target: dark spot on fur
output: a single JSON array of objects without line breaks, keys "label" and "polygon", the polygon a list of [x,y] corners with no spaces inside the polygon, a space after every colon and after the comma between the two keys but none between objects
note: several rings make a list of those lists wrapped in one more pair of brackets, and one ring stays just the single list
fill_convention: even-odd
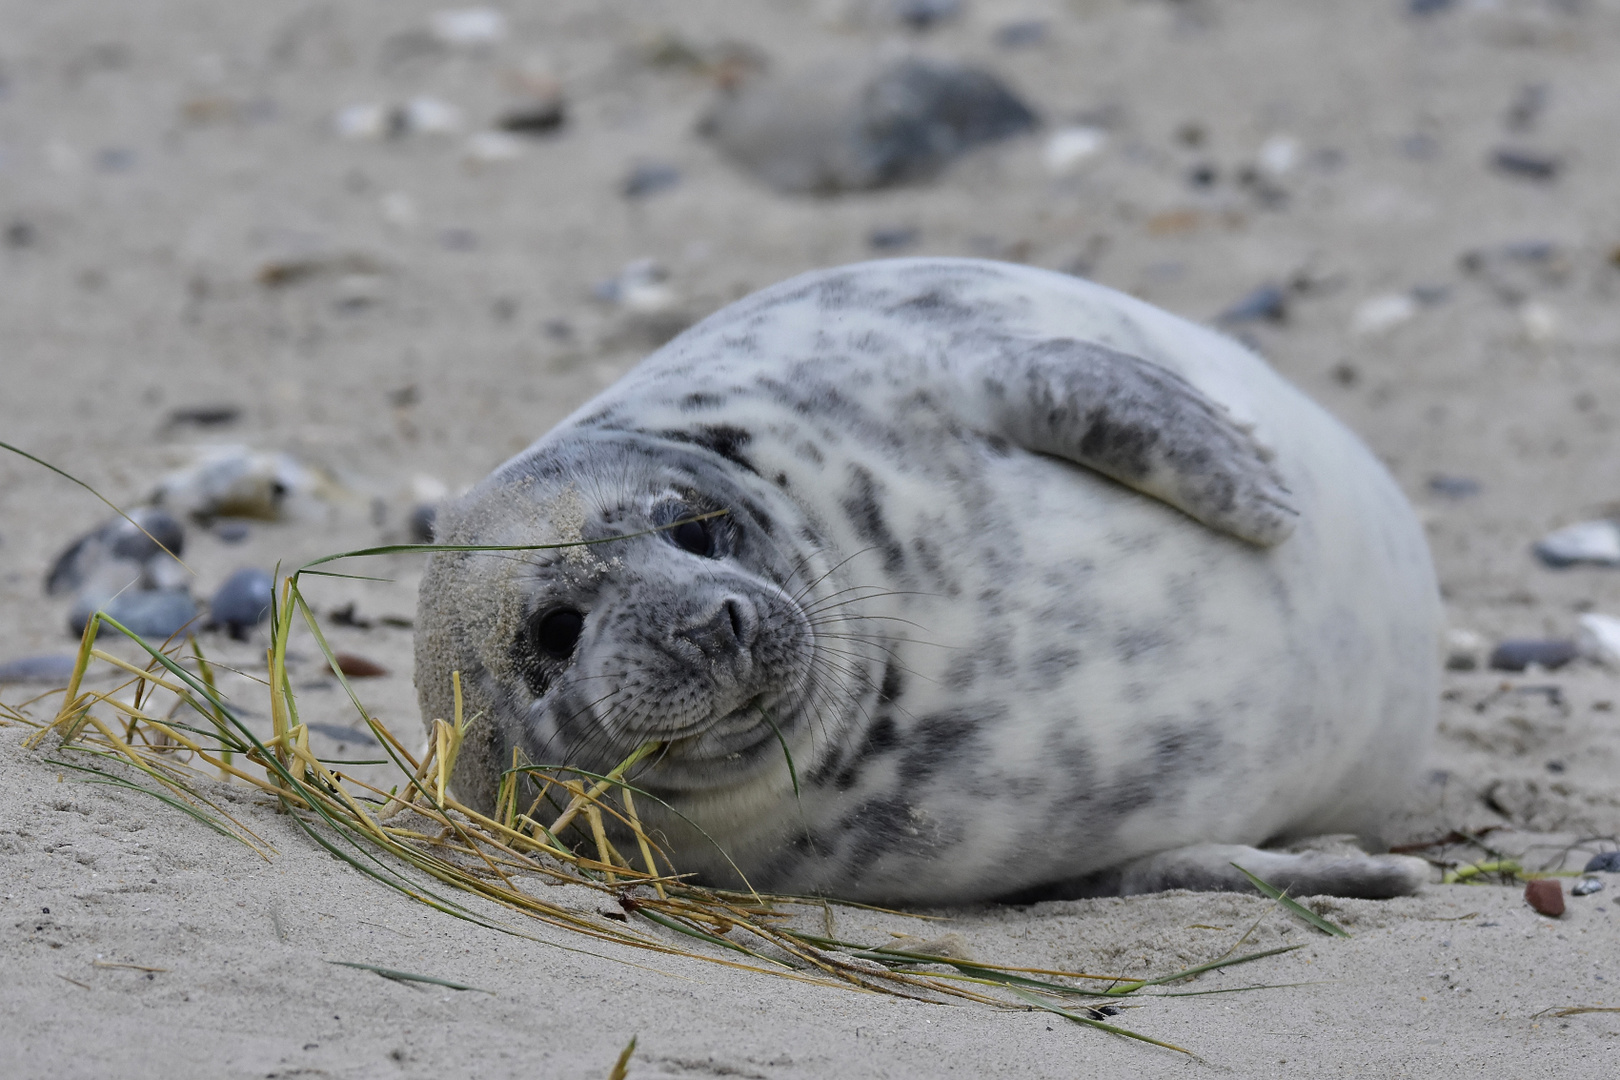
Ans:
[{"label": "dark spot on fur", "polygon": [[906,749],[900,764],[900,777],[903,787],[910,789],[923,785],[944,765],[963,755],[968,744],[977,739],[979,730],[987,723],[992,723],[1006,712],[1002,706],[981,706],[976,709],[962,709],[948,710],[920,717],[907,734]]},{"label": "dark spot on fur", "polygon": [[[892,657],[886,664],[880,687],[879,698],[879,703],[890,704],[897,701],[903,691],[903,674]],[[893,723],[889,721],[889,727],[892,733]]]},{"label": "dark spot on fur", "polygon": [[1116,821],[1145,806],[1176,799],[1186,791],[1185,777],[1207,770],[1221,739],[1216,724],[1208,719],[1189,723],[1160,722],[1148,725],[1145,732],[1151,751],[1146,761],[1129,771],[1113,785],[1106,800],[1102,803]]},{"label": "dark spot on fur", "polygon": [[919,322],[960,324],[979,320],[979,308],[964,303],[940,290],[936,289],[918,295],[891,307],[888,312],[896,316]]},{"label": "dark spot on fur", "polygon": [[686,395],[680,399],[679,407],[684,412],[698,411],[702,409],[719,407],[725,405],[726,399],[723,395],[703,392],[694,392]]},{"label": "dark spot on fur", "polygon": [[885,569],[892,574],[903,568],[905,559],[903,548],[887,524],[878,496],[878,489],[872,473],[862,465],[851,465],[851,490],[841,504],[860,538],[883,552]]},{"label": "dark spot on fur", "polygon": [[1038,652],[1029,667],[1033,689],[1045,691],[1053,689],[1060,685],[1066,676],[1081,664],[1081,653],[1076,649],[1061,647],[1051,647]]},{"label": "dark spot on fur", "polygon": [[741,450],[752,441],[752,434],[744,429],[729,425],[701,425],[689,431],[674,429],[655,433],[660,437],[673,441],[703,447],[751,473],[757,475],[757,470],[749,459],[742,454]]},{"label": "dark spot on fur", "polygon": [[1170,639],[1162,630],[1152,629],[1140,629],[1127,631],[1117,636],[1114,642],[1114,653],[1122,663],[1129,664],[1146,655],[1150,655],[1163,649],[1170,644]]},{"label": "dark spot on fur", "polygon": [[902,798],[894,796],[866,799],[839,824],[840,830],[853,834],[848,860],[855,866],[862,866],[891,851],[925,852],[929,845],[921,838],[919,824]]},{"label": "dark spot on fur", "polygon": [[778,472],[772,480],[779,488],[786,490],[790,485],[789,478],[785,472]]},{"label": "dark spot on fur", "polygon": [[894,749],[899,743],[898,729],[892,717],[881,714],[868,729],[864,741],[851,760],[834,778],[834,784],[840,790],[847,790],[857,782],[862,766],[871,759]]}]

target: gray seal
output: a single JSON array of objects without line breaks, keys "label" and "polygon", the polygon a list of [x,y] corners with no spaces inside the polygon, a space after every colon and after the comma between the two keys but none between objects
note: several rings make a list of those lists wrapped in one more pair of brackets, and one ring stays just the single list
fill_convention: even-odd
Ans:
[{"label": "gray seal", "polygon": [[608,541],[536,552],[435,553],[420,589],[416,678],[424,718],[449,717],[451,672],[461,671],[472,723],[451,780],[460,796],[486,809],[513,759],[604,771],[650,740],[665,747],[637,776],[638,805],[681,870],[719,884],[875,902],[936,903],[1246,885],[1232,861],[1298,893],[1395,896],[1427,880],[1422,861],[1390,855],[1257,850],[1319,833],[1371,836],[1409,782],[1436,723],[1440,606],[1430,556],[1416,517],[1387,472],[1350,432],[1235,342],[1114,291],[1062,274],[978,260],[901,258],[806,274],[738,301],[680,335],[444,511],[440,543],[491,545]]}]

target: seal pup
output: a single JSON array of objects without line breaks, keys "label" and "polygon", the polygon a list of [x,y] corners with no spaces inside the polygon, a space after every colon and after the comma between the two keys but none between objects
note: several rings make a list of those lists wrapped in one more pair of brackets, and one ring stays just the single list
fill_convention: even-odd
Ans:
[{"label": "seal pup", "polygon": [[1191,888],[1247,888],[1233,861],[1294,892],[1380,897],[1414,891],[1427,876],[1420,859],[1263,851],[1251,846],[1332,832],[1372,835],[1418,764],[1436,720],[1440,605],[1429,553],[1414,514],[1387,472],[1351,433],[1234,341],[1096,284],[1044,270],[977,260],[899,258],[806,274],[743,299],[685,331],[442,513],[442,544],[602,543],[531,552],[435,553],[420,588],[416,677],[424,719],[450,716],[451,672],[461,672],[471,723],[451,780],[468,804],[489,808],[515,748],[529,762],[605,771],[650,740],[665,748],[637,774],[638,808],[680,870],[714,883],[883,903],[943,903]]}]

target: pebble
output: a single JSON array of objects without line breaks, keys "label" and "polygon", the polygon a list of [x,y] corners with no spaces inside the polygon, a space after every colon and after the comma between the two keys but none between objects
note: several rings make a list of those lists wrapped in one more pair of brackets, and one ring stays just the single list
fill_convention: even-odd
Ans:
[{"label": "pebble", "polygon": [[368,728],[351,728],[336,724],[316,722],[305,722],[305,726],[311,731],[320,733],[337,742],[341,745],[349,743],[367,744],[377,742],[375,735]]},{"label": "pebble", "polygon": [[994,31],[994,43],[1003,48],[1014,49],[1030,47],[1043,43],[1048,38],[1049,26],[1044,20],[1032,19],[1004,23]]},{"label": "pebble", "polygon": [[99,609],[141,637],[165,641],[179,633],[197,618],[199,613],[196,603],[188,593],[178,589],[125,591],[99,605],[86,597],[77,602],[69,618],[69,628],[74,635],[81,635],[92,614]]},{"label": "pebble", "polygon": [[1048,138],[1043,151],[1043,159],[1048,172],[1055,176],[1070,175],[1080,165],[1100,152],[1107,143],[1107,133],[1103,129],[1089,126],[1078,126],[1061,129]]},{"label": "pebble", "polygon": [[644,258],[627,263],[616,276],[598,283],[592,290],[594,298],[642,314],[656,314],[668,311],[676,305],[677,299],[675,292],[667,282],[668,272],[654,259]]},{"label": "pebble", "polygon": [[449,135],[461,130],[463,122],[462,113],[457,107],[440,99],[427,96],[417,96],[400,105],[365,103],[348,106],[335,113],[332,120],[333,130],[341,137],[353,139],[372,139],[395,138],[410,135]]},{"label": "pebble", "polygon": [[216,525],[214,529],[214,535],[221,541],[228,544],[236,544],[246,540],[251,533],[251,528],[246,523],[238,521],[224,521]]},{"label": "pebble", "polygon": [[1449,629],[1446,635],[1446,669],[1456,671],[1474,671],[1482,666],[1488,650],[1488,643],[1484,637],[1475,632],[1464,629]]},{"label": "pebble", "polygon": [[1555,156],[1508,148],[1498,148],[1491,155],[1491,163],[1498,171],[1511,176],[1540,181],[1549,181],[1555,179],[1562,166],[1560,159]]},{"label": "pebble", "polygon": [[431,14],[428,25],[433,36],[445,44],[465,48],[485,47],[499,43],[508,35],[507,17],[500,11],[486,6],[440,10]]},{"label": "pebble", "polygon": [[1490,654],[1489,667],[1494,670],[1522,672],[1533,664],[1550,671],[1559,669],[1578,657],[1580,652],[1575,641],[1568,639],[1508,639],[1497,644]]},{"label": "pebble", "polygon": [[1451,9],[1455,4],[1457,0],[1407,0],[1407,10],[1412,14],[1418,16],[1427,16],[1437,14]]},{"label": "pebble", "polygon": [[1286,321],[1288,310],[1288,294],[1283,288],[1274,284],[1267,284],[1259,287],[1217,316],[1218,323],[1228,325],[1262,320],[1278,323]]},{"label": "pebble", "polygon": [[1606,518],[1576,523],[1557,530],[1542,538],[1533,547],[1534,554],[1546,565],[1555,568],[1563,568],[1580,564],[1589,564],[1605,566],[1620,566],[1620,523]]},{"label": "pebble", "polygon": [[[170,513],[156,507],[140,507],[130,511],[129,516],[140,528],[121,517],[114,518],[76,540],[57,557],[47,575],[45,589],[49,596],[78,590],[85,586],[110,559],[129,563],[137,577],[146,573],[146,564],[153,563],[154,576],[168,578],[166,572],[155,565],[157,559],[172,563],[164,548],[176,556],[182,553],[184,538],[184,528]],[[124,586],[120,584],[113,587],[113,592]]]},{"label": "pebble", "polygon": [[1600,891],[1605,887],[1602,880],[1594,876],[1586,876],[1578,880],[1571,888],[1571,893],[1576,896],[1584,896],[1591,895]]},{"label": "pebble", "polygon": [[1277,134],[1269,137],[1263,142],[1256,156],[1256,164],[1260,170],[1274,178],[1279,178],[1291,172],[1299,162],[1301,148],[1298,140],[1289,135]]},{"label": "pebble", "polygon": [[463,155],[467,162],[476,165],[497,164],[515,160],[524,154],[525,146],[519,137],[504,131],[479,131],[470,136],[463,148]]},{"label": "pebble", "polygon": [[1527,902],[1534,910],[1543,915],[1554,918],[1562,916],[1565,911],[1564,895],[1561,883],[1557,879],[1544,878],[1528,881],[1524,894]]},{"label": "pebble", "polygon": [[1438,474],[1428,478],[1427,487],[1431,492],[1450,498],[1459,499],[1477,496],[1482,491],[1481,484],[1477,480],[1467,477]]},{"label": "pebble", "polygon": [[672,189],[680,184],[681,177],[680,172],[673,166],[662,163],[643,163],[635,166],[621,183],[621,192],[626,198],[637,199]]},{"label": "pebble", "polygon": [[1620,873],[1620,850],[1615,850],[1594,855],[1587,863],[1583,869],[1583,873],[1592,874],[1601,872]]},{"label": "pebble", "polygon": [[69,655],[49,655],[43,656],[25,657],[0,663],[0,683],[47,683],[57,685],[65,684],[70,678],[76,664],[76,658]]},{"label": "pebble", "polygon": [[333,130],[340,137],[354,139],[380,139],[392,133],[393,111],[389,106],[375,103],[362,103],[343,107],[334,114],[331,121]]},{"label": "pebble", "polygon": [[212,428],[233,424],[240,419],[242,411],[239,406],[225,404],[221,405],[197,406],[175,408],[168,413],[164,424],[165,428],[188,426]]},{"label": "pebble", "polygon": [[399,126],[404,134],[448,135],[459,131],[463,122],[461,110],[455,106],[440,99],[426,96],[417,96],[406,103],[399,111]]},{"label": "pebble", "polygon": [[1377,296],[1364,300],[1352,314],[1350,325],[1351,332],[1358,336],[1374,336],[1384,333],[1412,320],[1419,312],[1419,303],[1408,291]]},{"label": "pebble", "polygon": [[1620,618],[1610,615],[1593,612],[1579,615],[1578,622],[1577,644],[1583,656],[1612,669],[1620,669]]},{"label": "pebble", "polygon": [[888,0],[888,6],[894,18],[916,30],[925,30],[959,17],[962,10],[962,0]]},{"label": "pebble", "polygon": [[1530,300],[1521,305],[1518,312],[1525,337],[1530,343],[1544,345],[1557,340],[1560,335],[1561,320],[1556,309],[1541,300]]},{"label": "pebble", "polygon": [[985,71],[936,60],[907,58],[881,66],[847,63],[821,66],[794,77],[748,79],[727,90],[699,127],[730,160],[770,185],[785,192],[830,192],[876,188],[932,178],[967,150],[1032,130],[1037,116],[998,79]]},{"label": "pebble", "polygon": [[299,254],[272,258],[260,264],[255,276],[261,285],[271,288],[281,288],[328,276],[369,275],[380,275],[384,269],[377,261],[362,253],[328,253]]},{"label": "pebble", "polygon": [[1401,153],[1411,160],[1424,161],[1431,160],[1438,154],[1440,147],[1438,140],[1431,134],[1424,132],[1415,132],[1402,138],[1399,145]]},{"label": "pebble", "polygon": [[345,652],[334,652],[333,657],[340,672],[348,678],[367,678],[384,676],[388,674],[387,670],[377,663],[359,655]]},{"label": "pebble", "polygon": [[208,601],[211,625],[225,628],[236,640],[244,640],[248,632],[268,617],[273,603],[274,581],[270,574],[256,568],[243,568],[232,573]]},{"label": "pebble", "polygon": [[1459,266],[1465,273],[1482,278],[1506,303],[1521,304],[1540,290],[1563,285],[1574,271],[1575,263],[1565,248],[1550,241],[1529,239],[1464,252],[1459,258]]},{"label": "pebble", "polygon": [[1532,129],[1545,111],[1550,102],[1550,88],[1544,83],[1531,83],[1523,86],[1504,115],[1504,123],[1510,130],[1525,131]]},{"label": "pebble", "polygon": [[502,114],[495,125],[501,131],[530,136],[549,135],[559,131],[567,120],[564,100],[559,96],[512,109]]},{"label": "pebble", "polygon": [[890,251],[906,247],[916,243],[919,237],[919,230],[913,227],[899,226],[901,227],[881,227],[872,229],[869,233],[867,239],[869,246],[875,250]]}]

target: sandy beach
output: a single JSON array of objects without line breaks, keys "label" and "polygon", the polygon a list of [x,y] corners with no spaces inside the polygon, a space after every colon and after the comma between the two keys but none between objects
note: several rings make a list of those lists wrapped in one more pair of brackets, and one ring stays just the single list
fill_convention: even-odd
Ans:
[{"label": "sandy beach", "polygon": [[[928,5],[832,0],[499,3],[469,23],[415,0],[246,5],[187,0],[0,2],[0,435],[130,508],[210,445],[289,455],[310,477],[280,521],[188,528],[184,557],[204,598],[238,567],[287,568],[335,551],[408,541],[415,506],[472,484],[682,328],[744,294],[805,270],[891,254],[994,257],[1081,275],[1235,334],[1360,435],[1392,471],[1427,527],[1451,627],[1488,647],[1505,639],[1575,639],[1582,614],[1620,614],[1620,568],[1543,565],[1531,545],[1556,528],[1620,513],[1619,5],[1610,0],[1469,0],[1297,6],[1276,0],[976,0]],[[1551,919],[1525,905],[1522,883],[1440,884],[1442,866],[1487,857],[1478,846],[1423,844],[1466,831],[1532,870],[1574,869],[1620,844],[1620,674],[1586,658],[1551,671],[1476,667],[1445,672],[1439,737],[1387,839],[1437,861],[1433,883],[1415,898],[1318,902],[1352,937],[1327,938],[1256,895],[1182,893],[904,916],[835,908],[838,932],[863,941],[956,934],[974,956],[1005,964],[1150,977],[1244,950],[1305,947],[1165,989],[1201,994],[1140,1001],[1113,1021],[1197,1052],[1202,1062],[1035,1012],[930,1004],[816,986],[588,940],[528,923],[518,938],[434,912],[339,864],[242,783],[208,788],[276,852],[267,859],[141,793],[87,782],[0,720],[0,1071],[13,1077],[605,1077],[632,1035],[631,1078],[1164,1075],[1609,1076],[1620,1049],[1620,873]],[[929,179],[863,192],[784,194],[743,171],[698,130],[724,88],[742,79],[914,55],[991,71],[1040,118],[1034,130],[969,152]],[[0,660],[74,653],[68,598],[41,587],[57,553],[110,515],[87,491],[18,456],[0,453]],[[412,739],[421,731],[410,668],[420,556],[390,555],[309,588],[333,645],[386,670],[356,684],[367,709]],[[295,641],[288,668],[315,751],[338,758],[374,746],[318,651]],[[264,631],[203,639],[248,722],[268,731]],[[387,980],[335,960],[427,974],[477,990]],[[20,708],[50,684],[0,683],[0,702]],[[595,894],[561,886],[553,900],[592,908]],[[943,14],[922,28],[895,14],[925,7]],[[501,907],[467,898],[482,919],[511,921]],[[27,709],[49,720],[59,697]]]}]

